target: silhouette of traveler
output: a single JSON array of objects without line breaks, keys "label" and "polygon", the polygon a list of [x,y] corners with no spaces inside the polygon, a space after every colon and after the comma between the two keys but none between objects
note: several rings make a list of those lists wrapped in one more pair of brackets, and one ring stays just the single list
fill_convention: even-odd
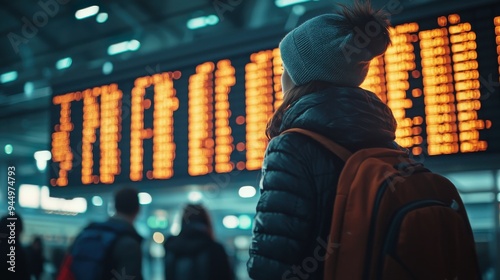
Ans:
[{"label": "silhouette of traveler", "polygon": [[93,223],[88,226],[78,235],[70,249],[68,254],[63,262],[57,280],[75,279],[79,280],[110,279],[132,279],[139,280],[143,279],[142,274],[142,252],[141,247],[142,237],[138,234],[133,225],[140,209],[139,204],[138,193],[135,189],[129,188],[123,188],[115,193],[114,201],[116,214],[105,222]]},{"label": "silhouette of traveler", "polygon": [[42,239],[40,236],[36,236],[30,246],[27,250],[28,259],[29,259],[30,272],[33,277],[37,280],[40,280],[42,274],[44,270],[44,265],[45,261],[43,245]]},{"label": "silhouette of traveler", "polygon": [[[384,53],[390,43],[388,14],[371,7],[369,1],[355,1],[352,6],[344,6],[339,11],[314,17],[294,29],[283,38],[279,46],[284,69],[282,77],[283,102],[269,121],[266,133],[270,139],[262,165],[261,196],[257,205],[249,260],[247,266],[250,277],[255,279],[478,279],[473,234],[457,189],[449,180],[424,168],[422,164],[411,159],[408,152],[395,143],[396,121],[390,109],[375,94],[359,87],[366,77],[371,60]],[[411,38],[403,34],[396,37],[399,41]]]},{"label": "silhouette of traveler", "polygon": [[1,266],[0,279],[4,280],[30,280],[30,270],[25,250],[20,242],[20,236],[23,231],[23,219],[18,215],[16,214],[12,216],[7,215],[1,218],[0,223],[0,258]]},{"label": "silhouette of traveler", "polygon": [[165,243],[165,280],[229,280],[233,279],[233,273],[223,246],[214,240],[212,225],[208,212],[202,205],[188,204],[183,210],[181,227],[181,233],[177,236],[170,236]]}]

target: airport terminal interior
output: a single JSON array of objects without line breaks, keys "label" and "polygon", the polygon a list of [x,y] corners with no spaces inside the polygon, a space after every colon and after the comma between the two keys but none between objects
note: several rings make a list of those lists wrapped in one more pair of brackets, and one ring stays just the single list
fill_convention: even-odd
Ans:
[{"label": "airport terminal interior", "polygon": [[[260,170],[268,141],[265,134],[266,123],[283,100],[281,84],[282,65],[278,46],[284,35],[308,19],[338,9],[338,4],[350,4],[349,0],[124,0],[42,0],[38,1],[1,1],[0,14],[0,212],[2,216],[13,210],[24,219],[23,244],[29,245],[36,236],[42,239],[45,258],[43,280],[54,279],[65,251],[83,227],[93,221],[102,221],[114,214],[113,193],[122,186],[138,189],[141,208],[134,226],[143,238],[143,274],[146,279],[163,280],[164,240],[180,232],[180,212],[186,203],[202,203],[209,210],[217,240],[224,246],[237,279],[250,279],[246,269],[259,190]],[[373,92],[391,108],[398,123],[396,142],[410,151],[414,159],[451,180],[457,187],[467,210],[474,235],[483,279],[500,279],[500,7],[497,0],[372,0],[373,5],[390,13],[392,42],[385,54],[370,63],[368,75],[361,87]]]}]

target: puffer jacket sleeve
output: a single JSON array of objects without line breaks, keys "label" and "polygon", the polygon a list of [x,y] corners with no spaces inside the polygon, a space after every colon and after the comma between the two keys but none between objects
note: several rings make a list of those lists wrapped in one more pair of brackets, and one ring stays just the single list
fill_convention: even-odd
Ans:
[{"label": "puffer jacket sleeve", "polygon": [[286,279],[286,275],[291,273],[293,265],[300,264],[311,239],[312,229],[314,221],[315,193],[313,184],[314,180],[311,174],[307,146],[305,136],[294,134],[285,134],[272,139],[267,148],[262,169],[262,175],[260,183],[261,193],[254,222],[253,235],[250,251],[250,258],[247,264],[249,274],[252,279]]}]

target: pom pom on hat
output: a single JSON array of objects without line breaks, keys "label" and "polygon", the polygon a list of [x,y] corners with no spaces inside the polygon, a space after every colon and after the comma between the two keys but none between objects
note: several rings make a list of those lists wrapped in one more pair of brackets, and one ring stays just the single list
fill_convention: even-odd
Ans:
[{"label": "pom pom on hat", "polygon": [[385,12],[372,10],[369,1],[362,4],[358,2],[351,7],[343,6],[342,10],[336,13],[320,15],[305,22],[290,32],[284,37],[279,46],[284,67],[295,85],[300,86],[312,81],[321,81],[330,82],[337,85],[357,87],[363,82],[367,74],[369,63],[373,58],[384,53],[390,43],[388,28],[390,23]]}]

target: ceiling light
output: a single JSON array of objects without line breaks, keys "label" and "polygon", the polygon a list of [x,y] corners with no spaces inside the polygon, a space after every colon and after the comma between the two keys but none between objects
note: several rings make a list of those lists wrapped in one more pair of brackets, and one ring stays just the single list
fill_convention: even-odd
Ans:
[{"label": "ceiling light", "polygon": [[150,204],[152,202],[152,198],[150,194],[145,192],[140,192],[138,195],[139,199],[139,203],[143,205]]},{"label": "ceiling light", "polygon": [[165,239],[164,235],[160,232],[155,232],[153,235],[153,239],[156,243],[161,244],[163,243]]},{"label": "ceiling light", "polygon": [[99,13],[96,17],[96,21],[99,23],[103,23],[107,21],[108,17],[108,14],[104,12],[103,13]]},{"label": "ceiling light", "polygon": [[113,64],[110,62],[108,61],[103,64],[102,69],[103,74],[107,75],[111,73],[113,70]]},{"label": "ceiling light", "polygon": [[196,202],[200,201],[203,197],[202,193],[198,191],[193,191],[189,192],[188,196],[188,200],[191,202]]},{"label": "ceiling light", "polygon": [[99,6],[93,5],[95,6],[92,6],[78,10],[77,10],[75,14],[75,18],[79,20],[92,16],[97,14],[99,10]]},{"label": "ceiling light", "polygon": [[190,19],[187,23],[187,27],[192,30],[202,28],[211,25],[216,25],[219,21],[219,17],[215,15],[211,15],[198,17]]},{"label": "ceiling light", "polygon": [[24,91],[25,95],[29,97],[30,96],[31,96],[34,90],[34,83],[29,81],[24,84]]},{"label": "ceiling light", "polygon": [[130,51],[136,51],[140,46],[140,42],[137,40],[132,40],[127,43],[127,49]]},{"label": "ceiling light", "polygon": [[56,62],[56,68],[59,70],[65,69],[70,67],[72,64],[72,59],[71,57],[68,57],[61,59]]},{"label": "ceiling light", "polygon": [[5,144],[4,150],[6,154],[12,154],[13,150],[13,146],[11,144],[7,144],[6,146]]},{"label": "ceiling light", "polygon": [[11,72],[7,72],[1,75],[0,76],[0,83],[5,84],[3,83],[7,83],[13,81],[17,79],[18,75],[17,71],[9,71]]},{"label": "ceiling light", "polygon": [[102,206],[103,204],[103,200],[101,196],[93,196],[92,198],[92,202],[94,206]]},{"label": "ceiling light", "polygon": [[28,208],[35,208],[35,209],[40,207],[40,188],[38,185],[26,184],[21,184],[19,187],[19,194],[18,194],[20,206]]},{"label": "ceiling light", "polygon": [[37,160],[43,160],[47,161],[51,159],[51,152],[47,150],[41,150],[43,151],[38,151],[34,153],[34,158]]},{"label": "ceiling light", "polygon": [[223,222],[224,227],[229,228],[227,229],[232,229],[237,228],[239,224],[239,218],[233,215],[229,215],[224,217],[222,222]]},{"label": "ceiling light", "polygon": [[210,15],[206,17],[205,18],[205,23],[208,25],[214,25],[218,23],[219,22],[219,18],[215,15]]},{"label": "ceiling light", "polygon": [[38,151],[34,153],[34,157],[36,161],[37,168],[41,171],[43,171],[45,170],[47,165],[47,161],[51,159],[51,152],[47,150],[42,150],[44,151]]},{"label": "ceiling light", "polygon": [[250,216],[246,215],[240,215],[238,219],[239,228],[242,229],[250,229],[252,225],[252,220]]}]

